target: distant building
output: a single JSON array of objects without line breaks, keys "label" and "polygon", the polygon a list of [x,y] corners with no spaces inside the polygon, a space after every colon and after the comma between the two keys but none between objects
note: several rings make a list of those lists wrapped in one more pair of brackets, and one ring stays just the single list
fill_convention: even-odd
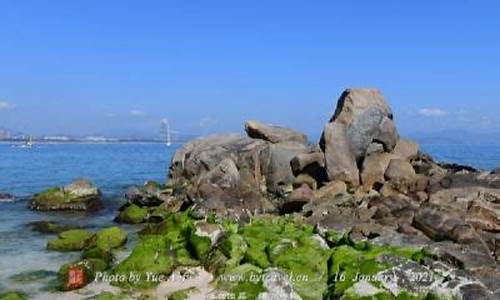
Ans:
[{"label": "distant building", "polygon": [[1,129],[0,127],[0,140],[9,139],[10,137],[10,132],[8,130],[4,129]]},{"label": "distant building", "polygon": [[69,141],[70,139],[69,137],[65,136],[47,136],[43,137],[43,140],[50,141]]}]

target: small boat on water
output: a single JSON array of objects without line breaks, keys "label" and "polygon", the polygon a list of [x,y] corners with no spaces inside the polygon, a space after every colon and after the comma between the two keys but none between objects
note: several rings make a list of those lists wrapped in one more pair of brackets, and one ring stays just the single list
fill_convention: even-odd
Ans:
[{"label": "small boat on water", "polygon": [[21,148],[32,148],[34,145],[33,138],[31,134],[24,144],[16,145],[16,147]]},{"label": "small boat on water", "polygon": [[165,143],[167,147],[171,147],[172,145],[172,135],[173,131],[171,131],[168,119],[165,118],[161,120],[160,125],[160,129],[163,135],[164,133],[166,140],[166,142]]}]

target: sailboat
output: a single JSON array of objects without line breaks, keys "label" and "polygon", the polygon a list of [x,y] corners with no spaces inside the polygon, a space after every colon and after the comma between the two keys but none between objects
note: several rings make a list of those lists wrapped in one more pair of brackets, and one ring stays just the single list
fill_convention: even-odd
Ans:
[{"label": "sailboat", "polygon": [[29,136],[25,143],[18,146],[20,148],[32,148],[34,144],[33,140],[33,136],[31,135],[29,135]]},{"label": "sailboat", "polygon": [[162,118],[160,125],[162,133],[163,134],[165,134],[166,138],[166,146],[169,147],[172,145],[172,139],[170,127],[168,120],[169,119],[164,118],[163,120]]}]

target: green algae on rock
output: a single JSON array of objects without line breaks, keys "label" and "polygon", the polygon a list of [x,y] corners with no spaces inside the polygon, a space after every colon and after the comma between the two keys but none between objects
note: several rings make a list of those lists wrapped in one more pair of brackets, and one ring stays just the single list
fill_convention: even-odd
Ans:
[{"label": "green algae on rock", "polygon": [[93,185],[90,181],[84,180],[77,180],[64,187],[54,187],[46,190],[33,196],[29,203],[29,207],[34,210],[47,211],[62,211],[66,210],[81,211],[85,211],[98,209],[101,205],[100,199],[101,193],[98,188]]},{"label": "green algae on rock", "polygon": [[106,228],[98,232],[95,236],[95,246],[101,249],[108,250],[120,247],[124,245],[127,241],[127,233],[122,229],[118,227],[109,227],[111,228]]},{"label": "green algae on rock", "polygon": [[146,208],[142,208],[134,204],[132,204],[120,212],[117,218],[117,221],[124,223],[133,224],[138,224],[142,223],[147,220],[146,219],[148,215],[148,211]]},{"label": "green algae on rock", "polygon": [[47,247],[48,250],[63,251],[80,251],[87,247],[91,241],[95,234],[86,230],[79,229],[75,229],[60,233],[57,239],[51,240],[48,242]]},{"label": "green algae on rock", "polygon": [[0,300],[24,300],[28,299],[25,294],[18,292],[5,292],[7,293],[0,294]]},{"label": "green algae on rock", "polygon": [[[162,223],[146,228],[141,234],[141,240],[132,253],[113,270],[113,274],[120,275],[127,275],[127,281],[113,283],[120,286],[128,286],[144,288],[153,287],[162,281],[166,280],[177,266],[194,266],[200,264],[187,249],[187,244],[193,231],[193,223],[186,213],[171,215]],[[132,272],[137,276],[138,280],[131,282],[129,274]]]}]

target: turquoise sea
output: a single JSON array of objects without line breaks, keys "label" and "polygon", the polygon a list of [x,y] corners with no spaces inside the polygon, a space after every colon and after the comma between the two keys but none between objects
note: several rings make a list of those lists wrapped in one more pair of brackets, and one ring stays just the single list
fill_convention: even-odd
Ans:
[{"label": "turquoise sea", "polygon": [[[52,237],[31,231],[27,224],[39,220],[55,220],[65,223],[75,224],[92,229],[112,225],[117,209],[124,201],[123,196],[129,185],[140,185],[147,180],[165,181],[167,174],[170,160],[178,145],[168,148],[162,144],[145,144],[38,144],[32,149],[15,148],[10,144],[0,144],[0,192],[15,194],[18,200],[11,202],[0,202],[0,291],[16,289],[27,292],[36,298],[51,299],[52,296],[41,291],[51,276],[28,284],[15,284],[10,277],[21,272],[36,270],[57,271],[62,264],[74,260],[79,254],[49,252],[45,250],[47,240]],[[77,178],[88,178],[101,188],[104,196],[105,208],[94,214],[34,212],[28,209],[26,200],[31,195],[52,186],[67,184]],[[500,147],[496,145],[443,145],[433,144],[421,146],[423,150],[438,160],[465,164],[487,170],[500,166]],[[132,244],[138,227],[124,226],[130,233]]]}]

